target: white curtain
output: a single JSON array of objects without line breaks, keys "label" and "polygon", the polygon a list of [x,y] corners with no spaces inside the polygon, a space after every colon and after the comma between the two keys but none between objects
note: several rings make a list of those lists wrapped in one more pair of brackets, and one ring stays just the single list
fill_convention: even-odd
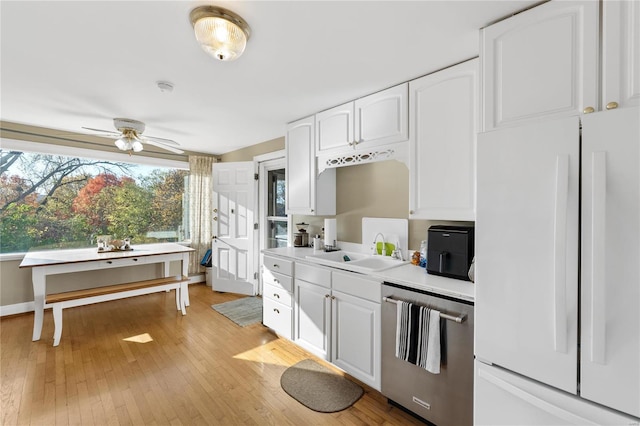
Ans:
[{"label": "white curtain", "polygon": [[189,180],[189,220],[191,243],[191,247],[196,250],[190,257],[189,274],[201,273],[204,269],[200,266],[200,262],[207,250],[211,247],[212,229],[212,166],[216,161],[215,157],[199,156],[189,156],[189,167],[190,171]]}]

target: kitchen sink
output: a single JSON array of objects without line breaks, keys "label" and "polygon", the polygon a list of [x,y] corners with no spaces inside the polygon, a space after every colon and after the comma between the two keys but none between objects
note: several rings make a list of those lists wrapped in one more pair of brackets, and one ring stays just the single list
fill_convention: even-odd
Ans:
[{"label": "kitchen sink", "polygon": [[[323,265],[360,273],[367,274],[381,271],[403,265],[408,262],[393,259],[388,256],[376,256],[360,253],[340,251],[335,251],[304,256],[308,260]],[[349,259],[345,261],[345,255]]]}]

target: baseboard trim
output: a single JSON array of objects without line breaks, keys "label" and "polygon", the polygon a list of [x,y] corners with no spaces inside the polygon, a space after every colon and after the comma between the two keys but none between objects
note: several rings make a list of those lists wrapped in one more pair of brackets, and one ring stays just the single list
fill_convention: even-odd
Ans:
[{"label": "baseboard trim", "polygon": [[[0,317],[27,313],[35,310],[35,306],[33,301],[28,301],[30,302],[26,302],[8,305],[0,306]],[[189,284],[196,284],[200,283],[205,282],[205,274],[197,274],[189,277]]]},{"label": "baseboard trim", "polygon": [[4,306],[0,306],[0,317],[21,314],[35,311],[34,310],[34,302],[33,301],[29,302],[26,302],[9,305]]}]

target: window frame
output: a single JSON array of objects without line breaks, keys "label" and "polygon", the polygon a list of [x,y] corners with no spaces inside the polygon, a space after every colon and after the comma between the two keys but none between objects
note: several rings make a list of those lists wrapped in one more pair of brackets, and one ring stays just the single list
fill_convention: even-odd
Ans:
[{"label": "window frame", "polygon": [[[153,166],[183,170],[189,170],[189,162],[185,160],[173,160],[155,157],[130,155],[123,153],[72,147],[47,143],[36,142],[7,138],[0,138],[0,147],[4,150],[10,150],[40,154],[57,155],[79,158],[90,159],[96,159],[120,162],[139,165]],[[27,252],[15,252],[11,253],[0,253],[0,262],[15,260],[22,260]],[[188,245],[189,241],[176,242],[183,245]]]}]

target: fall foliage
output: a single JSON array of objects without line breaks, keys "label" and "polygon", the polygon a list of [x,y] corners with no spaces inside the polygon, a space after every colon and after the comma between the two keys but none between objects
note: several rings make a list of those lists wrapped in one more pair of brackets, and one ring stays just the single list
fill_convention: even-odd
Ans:
[{"label": "fall foliage", "polygon": [[120,238],[130,237],[134,243],[153,242],[158,240],[149,236],[151,231],[165,231],[176,239],[181,237],[184,186],[186,171],[171,169],[156,169],[138,181],[130,176],[136,166],[122,163],[0,150],[0,253],[27,251],[29,248],[88,247],[95,244],[95,236],[107,234]]}]

